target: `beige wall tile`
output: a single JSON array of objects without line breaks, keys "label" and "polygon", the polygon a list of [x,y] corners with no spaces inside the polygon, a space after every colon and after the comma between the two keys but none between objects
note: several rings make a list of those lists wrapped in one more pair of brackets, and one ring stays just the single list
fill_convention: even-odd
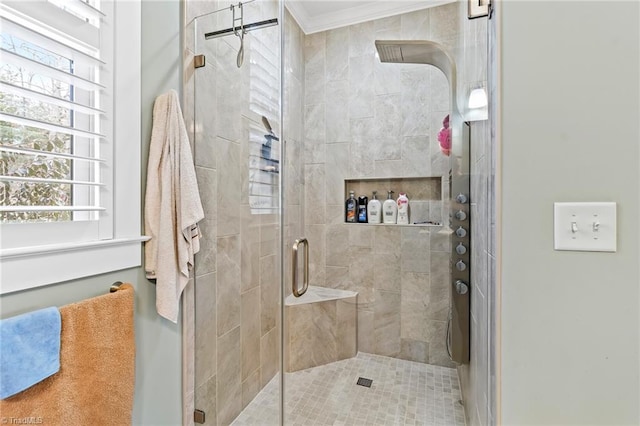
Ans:
[{"label": "beige wall tile", "polygon": [[241,291],[244,292],[258,286],[259,282],[260,230],[259,217],[256,215],[252,215],[248,207],[243,206],[242,211],[240,240],[241,246]]},{"label": "beige wall tile", "polygon": [[429,347],[429,363],[431,364],[449,367],[455,367],[455,363],[449,359],[446,349],[446,322],[442,321],[428,321]]},{"label": "beige wall tile", "polygon": [[336,359],[340,360],[352,357],[357,354],[357,337],[356,333],[357,311],[357,306],[356,295],[354,297],[336,300],[336,321],[335,325],[336,329]]},{"label": "beige wall tile", "polygon": [[351,262],[351,245],[349,239],[349,230],[348,226],[353,226],[346,224],[342,224],[340,225],[330,225],[326,227],[326,262],[328,266],[349,266]]},{"label": "beige wall tile", "polygon": [[240,226],[241,178],[241,168],[243,166],[240,160],[240,145],[218,137],[217,142],[218,150],[218,155],[226,160],[218,164],[217,189],[217,205],[225,208],[218,208],[218,221],[217,226],[218,236],[223,236],[237,234],[240,232]]},{"label": "beige wall tile", "polygon": [[238,326],[224,335],[218,338],[217,367],[217,389],[216,389],[218,417],[218,424],[229,424],[240,412],[242,408],[242,403],[241,360],[240,327]]},{"label": "beige wall tile", "polygon": [[336,345],[337,339],[336,320],[337,313],[335,300],[330,301],[288,306],[289,324],[289,371],[296,371],[328,363],[337,360],[337,350]]},{"label": "beige wall tile", "polygon": [[374,323],[375,345],[375,349],[377,354],[389,356],[397,356],[400,351],[400,341],[401,323],[400,318],[401,306],[400,293],[381,291],[375,291]]},{"label": "beige wall tile", "polygon": [[375,253],[401,253],[401,248],[402,244],[401,233],[402,228],[390,226],[374,226],[375,233],[374,250]]},{"label": "beige wall tile", "polygon": [[325,205],[323,201],[325,198],[325,173],[324,164],[307,164],[305,167],[304,177],[305,211],[304,221],[305,225],[320,224],[324,224],[326,220]]},{"label": "beige wall tile", "polygon": [[260,341],[261,333],[260,310],[255,308],[260,305],[260,288],[257,287],[242,294],[241,299],[241,340],[242,362],[242,380],[245,380],[260,367]]},{"label": "beige wall tile", "polygon": [[374,329],[375,331],[374,314],[373,310],[368,310],[358,307],[357,312],[357,339],[358,351],[369,353],[376,353],[375,336]]},{"label": "beige wall tile", "polygon": [[429,343],[423,341],[401,338],[401,350],[399,356],[399,358],[417,362],[425,363],[429,363]]},{"label": "beige wall tile", "polygon": [[349,289],[353,288],[353,284],[350,278],[349,269],[348,267],[342,267],[326,266],[325,271],[326,277],[324,286],[326,287],[340,289]]},{"label": "beige wall tile", "polygon": [[354,248],[356,248],[354,254],[358,255],[359,248],[369,248],[369,249],[373,247],[373,242],[374,232],[375,228],[371,226],[361,225],[356,224],[348,226],[349,236],[349,240]]},{"label": "beige wall tile", "polygon": [[430,277],[428,273],[402,272],[401,309],[401,336],[404,338],[419,341],[428,341],[428,330],[427,325],[428,311],[431,305]]},{"label": "beige wall tile", "polygon": [[260,378],[260,371],[261,370],[257,369],[242,382],[242,405],[243,409],[252,401],[261,389]]},{"label": "beige wall tile", "polygon": [[377,290],[381,290],[397,292],[401,292],[401,284],[403,280],[403,276],[401,275],[400,260],[400,253],[375,253],[373,257],[374,283],[374,288]]},{"label": "beige wall tile", "polygon": [[260,353],[261,361],[260,378],[261,386],[263,387],[279,372],[279,356],[278,358],[279,348],[278,341],[279,331],[276,326],[267,333],[261,337],[261,349]]},{"label": "beige wall tile", "polygon": [[195,336],[194,340],[195,346],[195,386],[199,387],[216,375],[217,343],[216,309],[216,273],[204,275],[196,278],[195,283]]},{"label": "beige wall tile", "polygon": [[362,23],[348,26],[349,36],[349,46],[348,44],[349,57],[359,57],[361,56],[372,57],[375,51],[374,42],[374,21],[369,21]]},{"label": "beige wall tile", "polygon": [[[325,229],[324,225],[311,225],[305,227],[305,232],[304,234],[307,239],[309,244],[310,262],[309,267],[310,285],[322,286],[326,286],[325,272],[326,254]],[[298,255],[300,262],[302,262],[303,254],[301,251]],[[298,276],[302,277],[302,269],[299,269],[300,275]],[[300,282],[303,278],[299,278]]]},{"label": "beige wall tile", "polygon": [[260,304],[261,326],[261,336],[263,336],[275,327],[278,314],[279,304],[279,278],[277,274],[277,255],[270,255],[260,259]]},{"label": "beige wall tile", "polygon": [[240,247],[238,234],[233,236],[221,237],[217,238],[217,250],[219,254],[217,258],[217,292],[216,296],[218,337],[222,335],[234,328],[240,325]]},{"label": "beige wall tile", "polygon": [[195,275],[198,276],[208,274],[216,271],[217,255],[217,221],[215,217],[211,219],[206,218],[199,222],[199,229],[202,237],[200,241],[200,251],[195,256]]},{"label": "beige wall tile", "polygon": [[323,99],[319,99],[318,103],[310,104],[306,104],[304,112],[304,119],[305,123],[304,130],[304,160],[305,164],[319,164],[325,162],[325,135],[326,131],[325,116],[325,105]]},{"label": "beige wall tile", "polygon": [[427,228],[413,228],[403,227],[401,231],[402,235],[401,262],[401,267],[403,272],[430,272],[430,260],[431,254],[429,248],[429,234]]},{"label": "beige wall tile", "polygon": [[[360,119],[374,116],[374,111],[372,107],[374,99],[374,80],[373,73],[374,55],[368,56],[357,56],[349,58],[349,97],[348,101],[349,109],[349,117],[352,119]],[[373,43],[370,47],[373,48]]]},{"label": "beige wall tile", "polygon": [[[216,375],[212,376],[206,381],[196,388],[194,405],[196,409],[204,411],[207,421],[212,424],[216,424],[217,414],[217,380]],[[193,419],[193,412],[189,418]]]},{"label": "beige wall tile", "polygon": [[451,282],[449,266],[449,253],[441,252],[432,252],[431,261],[431,275],[430,298],[430,302],[427,313],[428,319],[440,321],[446,321],[448,316],[449,310],[450,292]]},{"label": "beige wall tile", "polygon": [[[350,130],[348,108],[348,85],[347,74],[340,79],[327,81],[325,97],[325,110],[324,108],[326,122],[325,139],[327,143],[346,142],[350,142]],[[340,65],[346,68],[347,60]],[[326,164],[331,164],[328,158]]]},{"label": "beige wall tile", "polygon": [[[326,145],[326,152],[327,160],[325,168],[326,196],[326,203],[330,205],[344,205],[346,198],[344,191],[344,180],[349,174],[349,143],[332,143]],[[344,117],[346,115],[340,114]]]}]

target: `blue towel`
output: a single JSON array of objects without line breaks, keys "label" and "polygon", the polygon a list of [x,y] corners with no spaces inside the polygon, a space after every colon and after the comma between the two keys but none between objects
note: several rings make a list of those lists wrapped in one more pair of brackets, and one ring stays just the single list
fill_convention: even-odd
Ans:
[{"label": "blue towel", "polygon": [[59,310],[55,307],[51,307],[1,320],[0,321],[0,399],[5,399],[28,388],[54,374],[60,369],[60,344],[61,318]]}]

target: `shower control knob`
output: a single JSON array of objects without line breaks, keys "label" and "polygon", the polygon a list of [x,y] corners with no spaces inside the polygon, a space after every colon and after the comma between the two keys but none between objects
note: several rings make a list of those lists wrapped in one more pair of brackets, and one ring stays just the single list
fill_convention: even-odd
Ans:
[{"label": "shower control knob", "polygon": [[456,197],[456,201],[461,204],[466,204],[468,200],[467,196],[461,193]]},{"label": "shower control knob", "polygon": [[462,221],[466,220],[467,216],[465,212],[461,210],[458,210],[455,214],[455,218],[458,220]]},{"label": "shower control knob", "polygon": [[463,238],[467,235],[467,232],[463,227],[459,226],[459,227],[455,232],[458,237]]},{"label": "shower control knob", "polygon": [[460,271],[465,271],[467,267],[467,265],[461,260],[459,260],[455,265],[457,270]]},{"label": "shower control knob", "polygon": [[463,255],[467,252],[467,248],[461,243],[459,243],[456,247],[456,251],[459,255]]},{"label": "shower control knob", "polygon": [[461,280],[457,280],[455,283],[455,289],[457,294],[462,295],[467,294],[469,289],[468,285]]}]

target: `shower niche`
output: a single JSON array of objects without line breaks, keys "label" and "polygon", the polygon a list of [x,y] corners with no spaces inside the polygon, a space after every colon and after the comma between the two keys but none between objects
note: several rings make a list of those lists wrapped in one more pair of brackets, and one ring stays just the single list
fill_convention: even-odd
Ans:
[{"label": "shower niche", "polygon": [[375,190],[378,200],[382,203],[387,199],[388,191],[393,191],[391,199],[396,200],[400,193],[404,192],[409,199],[410,212],[409,225],[392,224],[374,224],[356,223],[360,225],[401,226],[443,226],[443,209],[445,202],[442,197],[443,192],[442,187],[443,179],[440,175],[431,177],[404,177],[378,178],[344,179],[344,199],[348,198],[350,191],[354,191],[356,198],[360,196],[367,196],[370,201]]}]

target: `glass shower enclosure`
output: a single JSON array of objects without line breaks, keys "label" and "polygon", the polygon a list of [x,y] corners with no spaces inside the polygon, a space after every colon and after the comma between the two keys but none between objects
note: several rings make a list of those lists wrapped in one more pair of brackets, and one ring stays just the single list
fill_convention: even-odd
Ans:
[{"label": "glass shower enclosure", "polygon": [[[240,3],[186,1],[187,16],[184,107],[193,142],[197,176],[205,213],[192,297],[193,317],[187,312],[185,383],[185,419],[195,410],[195,423],[271,425],[347,422],[402,423],[411,418],[428,420],[442,410],[451,424],[464,423],[458,379],[447,338],[452,301],[452,233],[449,214],[452,183],[458,174],[462,120],[456,113],[450,71],[423,63],[381,63],[375,40],[428,39],[439,49],[451,44],[449,34],[421,30],[427,10],[306,35],[279,0],[254,0]],[[406,225],[344,223],[344,201],[351,190],[359,196],[371,198],[374,190],[382,202],[390,190],[394,199],[404,191],[410,198],[410,222]],[[389,403],[371,406],[373,393]],[[444,5],[441,13],[451,13],[458,5]],[[449,133],[449,146],[438,136]]]}]

